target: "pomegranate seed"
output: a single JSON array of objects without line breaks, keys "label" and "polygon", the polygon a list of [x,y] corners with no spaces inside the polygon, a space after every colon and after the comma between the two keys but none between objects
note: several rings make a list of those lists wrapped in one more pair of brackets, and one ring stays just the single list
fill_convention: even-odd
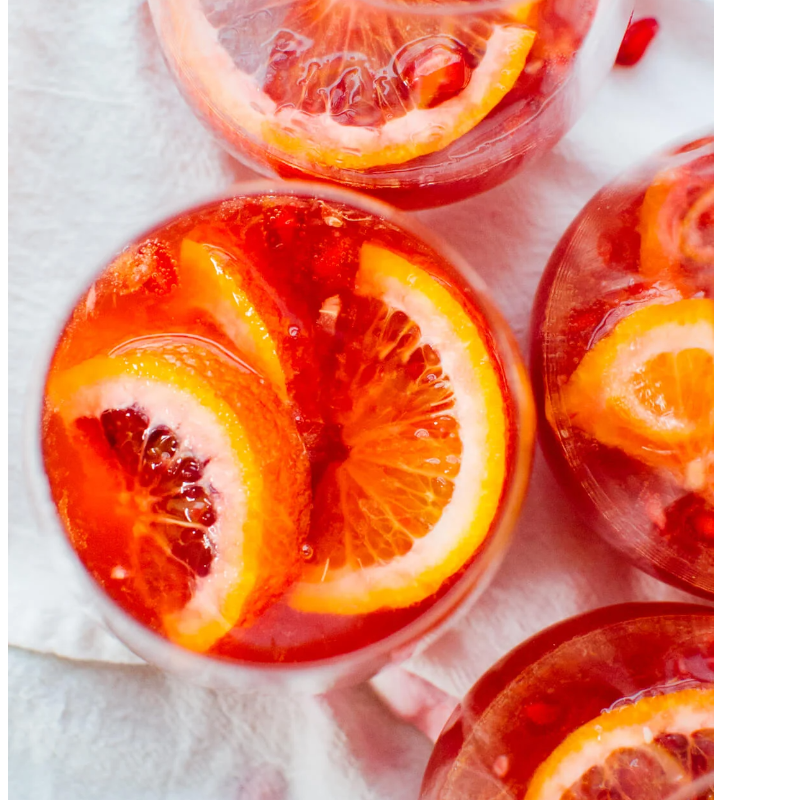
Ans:
[{"label": "pomegranate seed", "polygon": [[678,537],[686,544],[692,544],[704,543],[708,545],[713,545],[714,539],[714,508],[698,495],[694,494],[688,494],[674,502],[665,510],[667,521],[664,532],[671,536]]},{"label": "pomegranate seed", "polygon": [[467,51],[458,41],[446,36],[436,36],[414,42],[403,49],[396,57],[395,69],[409,90],[417,105],[423,108],[431,108],[458,94],[469,82],[472,71],[467,61]]},{"label": "pomegranate seed", "polygon": [[659,23],[654,17],[640,19],[630,23],[623,38],[616,60],[616,65],[629,67],[635,65],[641,60],[659,29]]}]

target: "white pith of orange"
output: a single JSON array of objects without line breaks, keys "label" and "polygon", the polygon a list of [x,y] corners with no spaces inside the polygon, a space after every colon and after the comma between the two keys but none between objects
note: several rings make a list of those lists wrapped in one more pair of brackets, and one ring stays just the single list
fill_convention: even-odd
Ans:
[{"label": "white pith of orange", "polygon": [[315,613],[364,614],[383,608],[403,608],[426,599],[468,562],[490,532],[504,490],[509,432],[504,396],[494,358],[488,351],[477,325],[450,291],[429,274],[400,255],[368,243],[362,247],[356,285],[356,293],[381,299],[387,307],[404,312],[421,330],[420,344],[430,345],[439,356],[444,373],[449,377],[455,402],[450,414],[456,419],[462,447],[459,472],[455,478],[453,493],[435,525],[405,553],[386,562],[364,567],[352,564],[326,570],[321,579],[299,581],[289,600],[294,609]]}]

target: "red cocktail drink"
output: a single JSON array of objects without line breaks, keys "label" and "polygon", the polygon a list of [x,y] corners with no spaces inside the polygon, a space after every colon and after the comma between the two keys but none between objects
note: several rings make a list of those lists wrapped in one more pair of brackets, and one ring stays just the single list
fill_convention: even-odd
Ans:
[{"label": "red cocktail drink", "polygon": [[426,772],[421,795],[422,800],[510,798],[574,800],[626,797],[636,800],[665,800],[694,781],[705,781],[705,789],[693,797],[713,798],[713,724],[714,640],[712,611],[704,606],[649,603],[621,605],[594,611],[555,625],[519,646],[484,675],[466,696],[438,739]]},{"label": "red cocktail drink", "polygon": [[223,661],[251,664],[314,664],[352,655],[371,665],[401,651],[448,615],[497,561],[525,487],[533,437],[530,398],[515,347],[502,321],[450,260],[386,206],[309,185],[285,185],[236,194],[181,213],[135,240],[102,271],[74,308],[54,350],[46,382],[42,412],[42,453],[53,504],[71,545],[117,618],[160,635],[160,640]]},{"label": "red cocktail drink", "polygon": [[714,492],[714,363],[713,351],[714,265],[714,139],[706,138],[669,152],[607,186],[582,211],[554,251],[541,282],[534,308],[533,374],[539,398],[543,449],[574,501],[592,527],[646,571],[703,595],[713,594]]},{"label": "red cocktail drink", "polygon": [[167,60],[188,103],[231,153],[258,171],[339,182],[407,207],[439,205],[481,192],[507,179],[527,160],[545,152],[566,132],[613,63],[632,10],[631,0],[534,0],[516,3],[487,0],[286,0],[274,2],[215,3],[208,0],[151,0],[150,5]]}]

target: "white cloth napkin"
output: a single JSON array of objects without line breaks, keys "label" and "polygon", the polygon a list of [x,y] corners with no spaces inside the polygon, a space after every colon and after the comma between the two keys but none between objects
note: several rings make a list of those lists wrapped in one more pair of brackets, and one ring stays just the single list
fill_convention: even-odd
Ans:
[{"label": "white cloth napkin", "polygon": [[[161,214],[252,174],[217,147],[180,98],[162,61],[146,5],[139,1],[54,3],[43,0],[12,0],[10,11],[10,112],[9,593],[11,792],[14,798],[274,798],[415,798],[430,746],[418,732],[391,716],[368,686],[317,698],[236,695],[184,686],[144,665],[84,611],[50,538],[38,529],[22,471],[23,421],[31,372],[67,302],[115,247]],[[626,167],[671,142],[710,128],[713,120],[713,5],[707,0],[641,0],[636,14],[656,16],[663,27],[638,67],[614,71],[577,126],[553,152],[502,187],[454,206],[420,213],[421,219],[448,239],[480,271],[526,351],[532,298],[550,251],[575,214],[599,187]],[[634,570],[578,523],[541,457],[537,458],[530,492],[511,552],[495,581],[469,612],[422,654],[405,664],[408,670],[458,697],[502,654],[549,623],[592,607],[629,600],[687,597]]]}]

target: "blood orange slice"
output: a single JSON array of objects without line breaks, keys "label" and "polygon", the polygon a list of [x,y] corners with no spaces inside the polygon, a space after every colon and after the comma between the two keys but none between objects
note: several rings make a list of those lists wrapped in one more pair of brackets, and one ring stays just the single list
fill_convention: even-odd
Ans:
[{"label": "blood orange slice", "polygon": [[623,319],[585,355],[563,390],[563,401],[571,422],[605,445],[619,448],[650,466],[667,468],[677,475],[687,489],[703,493],[709,500],[713,499],[714,391],[714,346],[713,299],[695,299],[666,304],[652,304],[639,309]]},{"label": "blood orange slice", "polygon": [[691,164],[661,172],[656,176],[645,195],[640,214],[641,250],[641,271],[647,278],[669,281],[682,288],[687,295],[694,295],[699,289],[713,298],[714,240],[714,188],[713,159],[703,158]]},{"label": "blood orange slice", "polygon": [[511,11],[448,16],[405,11],[400,6],[390,11],[359,0],[307,0],[289,3],[242,3],[208,11],[202,0],[162,0],[154,16],[187,88],[218,123],[244,131],[254,142],[267,144],[277,155],[302,165],[361,170],[400,163],[441,150],[476,126],[509,92],[523,71],[534,37],[535,4],[515,5]]},{"label": "blood orange slice", "polygon": [[[314,332],[318,298],[326,297],[324,275],[307,273],[308,266],[328,257],[336,271],[347,258],[337,250],[323,257],[310,243],[312,236],[306,236],[300,205],[279,204],[266,200],[239,200],[228,203],[222,219],[202,221],[190,230],[180,245],[181,285],[181,304],[187,308],[189,320],[206,315],[242,357],[256,368],[297,411],[296,423],[314,462],[324,431],[320,405],[325,402],[319,391],[319,371],[314,351]],[[272,233],[278,242],[274,249],[263,242]]]},{"label": "blood orange slice", "polygon": [[[714,771],[714,689],[693,688],[644,698],[602,714],[569,735],[537,770],[529,786],[525,800],[604,800],[618,797],[639,800],[668,800],[677,790]],[[704,798],[712,798],[714,789],[710,789]]]},{"label": "blood orange slice", "polygon": [[470,560],[490,531],[504,488],[509,435],[503,389],[495,360],[475,322],[446,286],[402,256],[367,242],[362,248],[354,295],[333,298],[322,308],[333,331],[331,394],[332,424],[341,430],[342,460],[329,466],[316,489],[311,539],[314,554],[290,601],[299,610],[356,615],[382,608],[407,607],[428,597]]},{"label": "blood orange slice", "polygon": [[286,381],[278,350],[277,328],[285,330],[290,326],[281,323],[283,318],[277,299],[270,298],[269,314],[264,314],[266,299],[261,296],[258,311],[237,277],[241,272],[233,263],[235,259],[227,250],[185,237],[180,247],[180,280],[181,302],[190,309],[201,309],[209,313],[242,355],[265,376],[283,399],[287,398]]},{"label": "blood orange slice", "polygon": [[53,496],[78,554],[115,600],[141,620],[163,631],[171,640],[195,650],[206,651],[235,624],[246,624],[252,615],[281,595],[299,574],[301,543],[308,527],[310,477],[307,457],[288,411],[274,390],[244,365],[191,337],[155,338],[148,347],[141,342],[110,356],[99,356],[52,375],[47,386],[44,428]]},{"label": "blood orange slice", "polygon": [[[174,249],[159,238],[150,239],[122,253],[98,279],[76,308],[65,335],[65,344],[58,350],[56,367],[67,367],[138,337],[143,330],[164,333],[192,333],[218,341],[233,350],[266,378],[284,400],[287,396],[286,379],[280,356],[281,341],[289,327],[286,313],[278,299],[261,285],[257,298],[251,297],[251,288],[244,283],[247,265],[243,256],[234,250],[186,237]],[[74,331],[92,324],[93,336],[72,336]]]}]

